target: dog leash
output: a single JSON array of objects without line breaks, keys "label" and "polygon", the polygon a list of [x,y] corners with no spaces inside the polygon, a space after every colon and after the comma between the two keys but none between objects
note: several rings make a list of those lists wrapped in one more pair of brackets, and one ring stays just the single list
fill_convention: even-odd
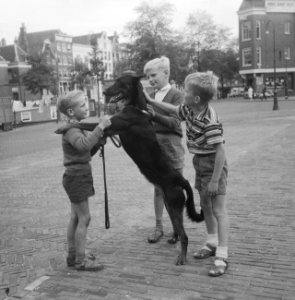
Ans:
[{"label": "dog leash", "polygon": [[105,194],[104,192],[105,204],[105,228],[108,229],[110,228],[109,210],[108,205],[108,195],[107,191],[106,174],[105,157],[104,145],[101,145],[100,156],[102,157],[103,167],[104,184],[104,188]]},{"label": "dog leash", "polygon": [[[104,183],[104,187],[105,195],[104,193],[105,203],[105,228],[108,229],[110,228],[109,207],[108,209],[108,194],[107,190],[106,173],[106,168],[105,157],[104,144],[101,145],[100,153],[100,157],[102,157],[103,165],[103,171]],[[117,148],[121,147],[121,143],[120,139],[116,136],[112,136],[110,137],[113,143]]]}]

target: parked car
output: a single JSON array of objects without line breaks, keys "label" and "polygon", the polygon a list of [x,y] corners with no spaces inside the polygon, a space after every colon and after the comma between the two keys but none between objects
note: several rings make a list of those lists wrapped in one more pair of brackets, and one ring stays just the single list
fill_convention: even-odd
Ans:
[{"label": "parked car", "polygon": [[269,90],[268,89],[265,93],[265,94],[264,96],[262,92],[261,91],[258,95],[258,98],[261,99],[263,99],[265,97],[266,98],[270,98],[274,96],[273,92]]},{"label": "parked car", "polygon": [[228,94],[226,95],[229,97],[243,97],[244,95],[244,88],[236,87],[237,88],[232,88]]}]

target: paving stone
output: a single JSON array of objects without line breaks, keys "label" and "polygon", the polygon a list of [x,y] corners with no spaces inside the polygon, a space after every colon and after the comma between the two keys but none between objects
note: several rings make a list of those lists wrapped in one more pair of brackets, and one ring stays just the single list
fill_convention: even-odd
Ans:
[{"label": "paving stone", "polygon": [[[294,154],[295,138],[294,124],[295,118],[295,101],[279,101],[280,111],[272,111],[271,102],[249,102],[241,101],[221,101],[213,103],[217,110],[223,123],[226,142],[225,146],[229,164],[228,205],[230,220],[229,268],[226,275],[220,278],[210,278],[207,274],[213,260],[200,261],[193,259],[192,254],[203,244],[205,237],[205,223],[198,224],[192,223],[185,216],[184,223],[189,239],[187,266],[173,266],[180,247],[168,245],[166,241],[172,225],[164,212],[165,237],[156,245],[147,244],[146,239],[152,230],[155,222],[153,204],[153,188],[140,173],[135,165],[122,149],[117,149],[109,141],[106,146],[107,177],[111,228],[106,230],[104,226],[104,195],[101,157],[93,157],[93,171],[96,194],[90,201],[92,218],[88,233],[87,246],[106,267],[99,273],[79,272],[66,267],[66,229],[70,214],[70,204],[61,184],[63,170],[60,136],[52,134],[58,124],[52,123],[21,127],[9,132],[0,132],[0,287],[1,300],[4,286],[10,287],[9,298],[29,300],[89,300],[99,299],[174,300],[216,299],[227,300],[278,299],[293,300],[295,292],[294,274],[295,264],[295,244],[294,240],[295,216],[293,195],[295,188],[294,174],[295,166]],[[45,275],[50,275],[49,279],[30,292],[23,290],[26,285]],[[186,153],[185,177],[193,183],[194,175],[190,155]],[[194,192],[196,204],[199,210],[199,196]]]}]

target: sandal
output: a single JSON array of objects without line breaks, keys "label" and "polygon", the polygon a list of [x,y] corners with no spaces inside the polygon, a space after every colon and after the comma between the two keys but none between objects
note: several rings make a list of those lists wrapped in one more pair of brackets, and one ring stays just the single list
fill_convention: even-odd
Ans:
[{"label": "sandal", "polygon": [[96,260],[89,259],[87,256],[83,261],[75,263],[75,269],[78,271],[88,271],[92,272],[99,271],[103,269],[104,269],[104,267],[103,265],[96,262]]},{"label": "sandal", "polygon": [[214,256],[216,251],[216,247],[213,246],[207,243],[205,246],[204,246],[198,251],[193,254],[193,257],[197,259],[205,259],[209,257]]},{"label": "sandal", "polygon": [[213,277],[217,277],[223,275],[228,268],[228,264],[229,265],[226,259],[218,257],[217,256],[214,262],[214,267],[209,271],[208,275]]},{"label": "sandal", "polygon": [[163,231],[158,229],[155,229],[154,233],[150,236],[149,236],[147,240],[148,240],[149,243],[156,243],[160,240],[163,235]]}]

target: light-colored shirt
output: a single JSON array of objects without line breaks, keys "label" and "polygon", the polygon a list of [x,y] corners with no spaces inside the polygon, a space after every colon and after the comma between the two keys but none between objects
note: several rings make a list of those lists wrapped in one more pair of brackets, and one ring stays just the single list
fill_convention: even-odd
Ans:
[{"label": "light-colored shirt", "polygon": [[160,89],[161,90],[156,91],[155,96],[155,101],[162,102],[165,97],[171,88],[171,85],[168,83],[167,85]]},{"label": "light-colored shirt", "polygon": [[183,105],[178,106],[178,114],[180,119],[186,122],[186,126],[187,146],[190,153],[204,155],[209,154],[217,152],[213,146],[215,144],[224,143],[223,132],[222,124],[219,121],[218,116],[213,107],[209,105],[201,112],[197,116],[194,112],[189,106],[181,104]]}]

